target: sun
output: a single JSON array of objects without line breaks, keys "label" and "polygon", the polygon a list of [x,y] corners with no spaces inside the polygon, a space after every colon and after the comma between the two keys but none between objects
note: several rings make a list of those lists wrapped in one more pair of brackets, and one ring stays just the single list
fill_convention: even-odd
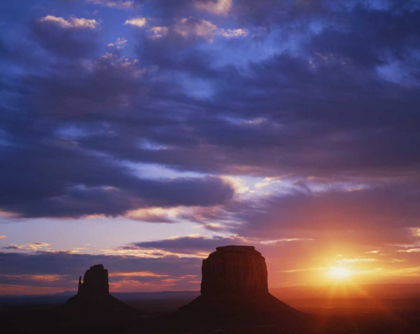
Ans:
[{"label": "sun", "polygon": [[342,279],[347,277],[351,275],[351,271],[346,268],[342,267],[333,267],[331,268],[330,269],[330,275],[333,277],[337,279]]}]

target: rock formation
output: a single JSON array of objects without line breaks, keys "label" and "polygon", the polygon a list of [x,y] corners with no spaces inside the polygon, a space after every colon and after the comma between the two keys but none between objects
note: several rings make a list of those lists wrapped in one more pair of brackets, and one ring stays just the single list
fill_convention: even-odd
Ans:
[{"label": "rock formation", "polygon": [[252,246],[226,246],[224,247],[218,247],[216,252],[211,253],[207,259],[203,260],[202,272],[201,295],[206,298],[216,300],[231,299],[248,297],[253,295],[264,294],[268,294],[267,273],[267,269],[264,257]]},{"label": "rock formation", "polygon": [[122,305],[126,306],[125,304],[109,294],[108,270],[106,270],[102,264],[98,264],[91,267],[86,271],[82,283],[81,277],[79,277],[78,291],[77,295],[71,298],[67,301],[67,305],[76,305],[79,307],[92,304],[99,305]]},{"label": "rock formation", "polygon": [[102,264],[96,265],[91,267],[86,272],[83,279],[83,284],[79,276],[78,295],[89,297],[100,296],[104,296],[109,295],[108,272]]},{"label": "rock formation", "polygon": [[132,319],[137,317],[139,313],[113,296],[109,293],[108,272],[102,264],[91,266],[85,273],[83,280],[79,276],[78,293],[67,301],[63,309],[66,313],[70,315],[79,323],[101,325],[112,323],[124,323],[128,319]]},{"label": "rock formation", "polygon": [[227,246],[218,247],[216,251],[210,254],[208,258],[203,260],[202,271],[201,296],[174,313],[167,323],[174,328],[178,326],[183,327],[186,323],[195,328],[194,330],[223,328],[229,331],[233,328],[237,329],[241,327],[248,330],[257,326],[278,326],[278,328],[294,330],[306,321],[307,317],[302,313],[292,308],[276,298],[269,293],[267,280],[268,276],[265,260],[263,256],[251,246]]}]

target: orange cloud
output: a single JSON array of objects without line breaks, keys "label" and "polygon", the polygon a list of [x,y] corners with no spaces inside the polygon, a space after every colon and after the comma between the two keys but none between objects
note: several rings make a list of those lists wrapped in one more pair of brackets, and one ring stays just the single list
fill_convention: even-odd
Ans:
[{"label": "orange cloud", "polygon": [[18,285],[0,284],[0,295],[32,295],[49,294],[53,294],[62,292],[66,289],[62,287],[38,287],[23,285]]},{"label": "orange cloud", "polygon": [[0,275],[0,277],[9,278],[19,280],[27,280],[41,282],[53,282],[58,281],[63,278],[62,277],[61,275]]},{"label": "orange cloud", "polygon": [[110,273],[109,276],[112,277],[155,277],[159,278],[164,277],[169,277],[169,275],[162,275],[151,272],[143,271],[141,272],[122,272]]},{"label": "orange cloud", "polygon": [[67,20],[62,17],[57,17],[52,15],[48,15],[38,20],[41,22],[48,22],[53,23],[61,27],[62,28],[68,29],[73,28],[80,28],[95,29],[99,23],[94,19],[77,18],[73,17]]},{"label": "orange cloud", "polygon": [[109,283],[111,291],[118,292],[132,292],[136,291],[137,292],[146,291],[148,292],[168,290],[173,290],[177,282],[181,279],[175,279],[170,278],[151,282],[140,282],[136,280],[124,279],[117,282],[113,282]]}]

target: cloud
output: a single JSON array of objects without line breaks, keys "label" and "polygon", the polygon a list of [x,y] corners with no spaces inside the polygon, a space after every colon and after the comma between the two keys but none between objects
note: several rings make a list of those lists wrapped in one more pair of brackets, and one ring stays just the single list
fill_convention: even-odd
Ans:
[{"label": "cloud", "polygon": [[133,7],[135,2],[134,1],[126,0],[87,0],[88,3],[92,3],[94,4],[103,6],[111,8],[125,9],[129,9]]},{"label": "cloud", "polygon": [[[19,187],[27,187],[29,183],[10,183],[10,190],[15,189],[8,196],[0,199],[0,205],[8,211],[14,212],[23,217],[80,217],[86,215],[104,214],[110,216],[123,215],[129,211],[137,209],[157,206],[168,207],[181,205],[190,206],[210,206],[219,204],[230,199],[233,194],[232,188],[221,180],[213,177],[199,178],[189,178],[159,181],[140,179],[130,174],[128,170],[124,173],[120,166],[111,162],[102,162],[96,158],[80,155],[75,151],[67,156],[73,156],[71,166],[65,173],[65,166],[66,162],[62,159],[61,172],[55,175],[51,174],[49,184],[35,181],[32,192],[27,191],[25,197],[19,197]],[[42,151],[31,158],[28,153],[25,158],[35,164],[39,163],[43,164]],[[89,169],[82,161],[90,161]],[[28,169],[26,177],[30,178],[31,173]],[[74,183],[67,187],[67,182]],[[80,164],[77,168],[78,160]]]},{"label": "cloud", "polygon": [[186,14],[191,15],[202,14],[205,12],[215,15],[221,15],[225,16],[233,11],[234,1],[230,0],[177,0],[176,2],[164,0],[133,0],[134,3],[145,7],[147,6],[157,13],[160,17],[173,19],[173,18],[185,16]]},{"label": "cloud", "polygon": [[220,32],[221,36],[225,37],[226,38],[232,38],[243,37],[247,37],[249,33],[249,31],[245,29],[221,29]]},{"label": "cloud", "polygon": [[192,236],[175,237],[161,240],[147,241],[135,243],[119,248],[133,253],[137,251],[140,254],[153,251],[158,256],[174,255],[178,256],[205,257],[210,253],[216,250],[217,247],[228,245],[252,245],[262,249],[269,254],[274,249],[281,247],[286,243],[311,241],[314,239],[306,238],[284,238],[276,240],[266,240],[252,237],[248,238],[240,237],[235,235],[231,236],[220,236],[206,237],[199,235],[190,235]]},{"label": "cloud", "polygon": [[31,250],[35,250],[35,251],[43,248],[46,247],[50,246],[50,244],[49,243],[38,242],[34,243],[29,243],[25,245],[31,249]]},{"label": "cloud", "polygon": [[346,263],[350,263],[367,262],[376,262],[377,260],[378,259],[370,258],[353,258],[351,259],[344,259],[340,260],[341,262]]},{"label": "cloud", "polygon": [[[416,228],[419,213],[413,205],[419,176],[418,91],[416,68],[418,64],[417,33],[419,10],[396,3],[380,9],[369,1],[346,6],[328,1],[289,1],[272,4],[263,0],[233,2],[225,22],[193,18],[199,9],[193,1],[155,2],[149,7],[154,26],[139,30],[135,56],[128,58],[115,48],[104,55],[99,46],[98,24],[92,30],[87,22],[50,16],[44,21],[36,20],[31,26],[31,34],[21,41],[1,40],[0,51],[22,71],[18,78],[11,72],[1,84],[7,94],[1,106],[6,110],[20,110],[19,117],[13,112],[1,113],[1,124],[8,124],[0,130],[3,165],[8,166],[0,182],[9,195],[0,197],[2,209],[26,217],[81,217],[94,214],[114,216],[130,214],[151,222],[172,221],[182,216],[215,230],[278,238],[285,228],[341,228],[355,226],[371,228],[387,227]],[[195,172],[195,178],[148,180],[130,167],[141,164],[159,165],[178,173]],[[219,175],[247,179],[245,186],[235,188]],[[258,178],[254,198],[248,198],[251,178]],[[408,86],[399,80],[406,72],[414,82]],[[211,8],[224,2],[201,1]],[[232,200],[235,192],[243,191],[241,200]],[[333,188],[346,182],[346,190]],[[397,64],[398,74],[387,64]],[[324,192],[313,192],[313,187],[324,188]],[[37,51],[30,53],[26,43]],[[384,65],[387,70],[387,80],[383,75]],[[181,212],[186,206],[195,210]],[[293,185],[284,193],[288,183]]]},{"label": "cloud", "polygon": [[[348,41],[334,25],[327,25],[314,36],[306,25],[298,26],[305,31],[303,37],[290,30],[276,37],[298,38],[299,50],[294,57],[287,50],[264,59],[256,59],[249,64],[246,71],[237,71],[232,65],[222,68],[215,67],[215,50],[204,52],[194,44],[194,36],[201,40],[211,40],[220,31],[212,22],[189,18],[172,25],[152,27],[152,35],[158,37],[153,42],[145,41],[144,49],[139,56],[139,64],[145,63],[157,69],[149,80],[137,81],[127,70],[125,78],[109,71],[94,73],[98,79],[88,75],[73,79],[66,73],[50,80],[61,82],[60,100],[71,100],[72,104],[62,103],[56,98],[58,88],[45,87],[52,92],[38,98],[42,101],[52,101],[61,107],[56,110],[71,110],[69,114],[109,108],[130,105],[133,109],[128,114],[134,118],[135,110],[147,113],[146,108],[155,108],[167,103],[180,110],[185,104],[206,110],[216,110],[214,114],[207,113],[198,117],[192,112],[180,122],[164,111],[159,115],[160,121],[168,121],[165,131],[150,131],[147,139],[169,149],[163,150],[143,150],[135,144],[140,140],[134,131],[126,131],[128,126],[109,122],[108,113],[100,113],[95,121],[106,121],[120,137],[108,143],[107,138],[88,139],[84,144],[95,150],[133,161],[157,163],[183,170],[193,170],[208,173],[238,174],[242,173],[272,177],[292,173],[301,177],[329,175],[368,177],[372,175],[418,171],[417,156],[410,143],[417,140],[414,128],[407,120],[415,118],[416,95],[401,87],[397,87],[378,78],[373,67],[367,72],[365,65],[355,61],[360,56],[350,53],[346,46],[328,42],[336,38]],[[218,103],[198,106],[191,93],[198,87],[202,83],[202,91]],[[370,15],[384,17],[384,13],[372,13],[361,8],[363,14],[360,19],[369,31],[376,33],[369,20]],[[189,47],[171,44],[168,35],[183,40],[182,34],[188,37]],[[72,96],[75,90],[68,89],[78,82],[83,86],[83,91],[91,93]],[[250,49],[263,41],[265,37],[253,38],[246,42]],[[404,117],[396,117],[399,101],[406,103]],[[95,85],[101,87],[106,97],[101,105]],[[361,35],[351,28],[358,22],[351,21],[346,31],[350,35]],[[394,92],[397,100],[388,100],[383,92]],[[395,39],[382,44],[401,48]],[[175,132],[182,122],[190,131]],[[369,54],[368,43],[354,42],[359,45]],[[263,124],[245,122],[259,118],[267,121]],[[146,95],[142,104],[136,97],[138,92]],[[229,110],[229,119],[223,115],[223,110]],[[328,50],[332,45],[337,45],[337,50]],[[361,96],[371,96],[368,102]],[[271,35],[278,33],[274,26]],[[309,52],[316,45],[317,52]],[[399,129],[407,129],[402,136]],[[125,150],[118,149],[119,142]],[[45,111],[49,107],[43,102]],[[273,86],[282,88],[274,91]],[[240,49],[245,56],[246,49]],[[175,102],[172,96],[179,96]]]},{"label": "cloud", "polygon": [[128,212],[125,216],[131,219],[150,222],[159,222],[168,223],[175,222],[177,217],[181,214],[184,208],[172,208],[152,207],[154,208],[139,209]]},{"label": "cloud", "polygon": [[[420,102],[419,51],[420,10],[413,3],[397,1],[231,1],[105,1],[94,0],[89,3],[121,9],[142,6],[140,12],[104,21],[66,16],[70,7],[54,1],[54,12],[64,17],[49,15],[32,22],[16,21],[16,30],[21,32],[19,39],[0,34],[0,54],[5,61],[0,82],[0,162],[3,172],[0,176],[0,216],[4,221],[19,218],[77,218],[89,216],[123,217],[150,223],[194,222],[197,228],[222,237],[182,236],[166,240],[150,240],[102,251],[107,254],[118,254],[122,257],[79,257],[80,267],[70,251],[58,253],[47,245],[7,245],[4,251],[23,254],[1,258],[8,275],[62,275],[60,280],[51,282],[50,289],[76,287],[71,283],[91,265],[105,260],[116,273],[140,273],[135,276],[112,277],[113,288],[124,289],[123,285],[144,289],[191,287],[189,275],[199,275],[200,259],[219,245],[230,243],[258,245],[267,257],[272,284],[302,282],[303,277],[286,278],[277,272],[299,268],[328,268],[337,264],[336,253],[350,267],[372,265],[365,257],[368,251],[381,250],[368,257],[396,270],[419,267],[415,259],[418,248],[420,144],[418,106]],[[136,29],[130,44],[108,33],[118,31],[124,22]],[[16,3],[5,21],[8,25],[21,10]],[[319,258],[322,251],[333,252],[332,259]],[[42,269],[31,273],[30,259]],[[56,268],[70,261],[65,273]],[[46,282],[35,282],[38,288],[46,289]],[[53,260],[54,273],[46,266]],[[80,10],[91,13],[92,5]]]},{"label": "cloud", "polygon": [[196,8],[214,13],[215,14],[222,15],[226,15],[231,9],[233,0],[206,0],[202,1],[199,1],[195,3]]},{"label": "cloud", "polygon": [[255,188],[258,189],[268,187],[274,184],[277,184],[281,182],[281,178],[275,178],[267,177],[263,179],[265,180],[260,182],[259,182],[255,184]]},{"label": "cloud", "polygon": [[58,281],[63,278],[62,277],[61,275],[13,275],[6,275],[0,274],[0,281],[5,280],[5,279],[11,282],[22,281],[27,281],[44,282],[49,283],[57,281]]},{"label": "cloud", "polygon": [[115,273],[111,273],[110,272],[109,277],[159,277],[157,278],[165,277],[169,277],[169,275],[161,275],[150,272],[117,272]]},{"label": "cloud", "polygon": [[[129,144],[130,140],[124,140],[124,150],[112,150],[116,143],[108,144],[106,139],[97,142],[96,148],[129,160],[162,164],[177,168],[212,173],[237,174],[244,173],[274,176],[292,173],[301,176],[322,176],[328,175],[368,177],[377,173],[400,175],[401,170],[413,172],[417,169],[417,156],[410,142],[417,139],[413,128],[407,120],[414,116],[415,97],[403,88],[399,99],[403,99],[407,105],[404,117],[396,119],[397,102],[383,100],[383,95],[379,94],[369,102],[357,99],[350,101],[344,92],[353,92],[357,97],[376,93],[370,89],[375,86],[380,91],[386,91],[392,87],[372,76],[370,84],[356,85],[362,77],[356,68],[347,68],[335,63],[325,64],[313,71],[309,62],[286,55],[277,56],[250,67],[251,77],[244,76],[235,71],[218,71],[210,69],[203,64],[209,60],[195,49],[170,52],[165,52],[169,46],[153,44],[146,47],[151,59],[159,63],[156,81],[161,76],[173,78],[173,71],[188,71],[195,74],[206,73],[205,82],[215,81],[216,91],[212,93],[218,101],[223,101],[216,110],[228,108],[233,115],[230,119],[224,118],[222,114],[198,117],[191,115],[182,121],[190,131],[176,133],[177,121],[172,118],[173,126],[168,124],[165,132],[155,131],[149,139],[165,146],[171,136],[171,145],[165,150],[142,150]],[[280,104],[288,107],[274,116],[268,116],[270,122],[262,124],[248,124],[241,121],[254,118],[257,106],[260,114],[268,112]],[[318,94],[315,103],[310,103],[312,97],[303,93],[317,90]],[[271,87],[277,84],[285,89],[273,93]],[[172,86],[171,93],[187,94],[177,90],[179,86]],[[341,102],[327,101],[334,94]],[[332,76],[330,69],[338,65],[337,72]],[[369,114],[357,112],[369,107]],[[400,128],[407,129],[402,136],[398,133]],[[170,71],[171,75],[163,73],[162,67]],[[331,90],[331,84],[338,89],[333,94]],[[338,118],[334,110],[342,110]],[[181,55],[191,51],[191,57]],[[378,116],[381,124],[373,122]],[[244,95],[244,91],[253,92],[249,95]],[[165,94],[165,90],[160,89],[159,94]],[[347,79],[338,81],[336,76]],[[191,144],[187,147],[182,146],[187,142]],[[358,124],[365,124],[361,130]],[[384,144],[387,150],[381,151]],[[121,134],[126,138],[130,134]],[[298,144],[304,148],[298,150]],[[380,112],[387,117],[380,117]],[[402,152],[399,147],[406,147]]]},{"label": "cloud", "polygon": [[40,19],[33,21],[31,25],[31,31],[35,38],[34,39],[42,47],[50,52],[65,58],[80,58],[91,55],[95,52],[97,45],[96,43],[99,35],[99,29],[97,29],[99,22],[94,19],[75,18],[73,17],[66,20],[63,18],[49,15]]},{"label": "cloud", "polygon": [[[12,135],[22,145],[5,147],[1,159],[8,159],[9,172],[0,181],[9,191],[8,196],[0,196],[0,207],[9,212],[14,212],[22,217],[76,217],[99,214],[114,216],[123,215],[130,211],[143,208],[189,206],[212,206],[228,200],[233,196],[233,190],[231,186],[218,177],[204,177],[152,180],[143,178],[137,174],[122,161],[108,156],[87,151],[75,142],[86,137],[92,139],[91,134],[109,133],[112,139],[114,131],[109,131],[100,124],[89,129],[75,131],[71,124],[52,121],[48,131],[40,133],[34,130],[37,122],[29,113],[21,119],[13,121],[9,131],[19,131],[18,136]],[[97,115],[109,112],[114,114],[115,108],[126,108],[130,104],[131,94],[143,85],[138,64],[134,61],[109,53],[93,63],[78,63],[74,69],[67,72],[73,65],[68,68],[56,78],[39,76],[29,78],[27,84],[37,88],[35,94],[31,99],[44,115],[50,115],[54,120],[60,112],[63,119],[76,116],[75,110],[79,110],[80,120],[86,116],[85,112]],[[62,156],[53,164],[49,163],[52,156]],[[36,170],[43,170],[44,176],[40,178]],[[64,108],[56,108],[60,103]],[[67,107],[61,104],[65,100]],[[24,179],[20,173],[26,173]],[[25,134],[20,131],[26,129]]]},{"label": "cloud", "polygon": [[184,18],[177,19],[175,24],[170,26],[154,26],[149,29],[150,36],[155,39],[165,37],[170,39],[177,38],[181,38],[185,39],[196,38],[212,42],[217,37],[232,38],[247,37],[250,32],[246,29],[226,29],[220,28],[211,22],[203,19],[199,19],[192,17]]},{"label": "cloud", "polygon": [[5,235],[0,235],[0,239],[5,239],[8,237]]},{"label": "cloud", "polygon": [[408,228],[408,229],[411,233],[412,235],[416,237],[420,237],[420,228]]},{"label": "cloud", "polygon": [[2,249],[11,250],[19,250],[23,247],[19,245],[11,245],[9,246],[2,247]]},{"label": "cloud", "polygon": [[155,39],[164,37],[168,34],[169,30],[169,28],[167,27],[162,27],[157,26],[150,28],[151,37]]},{"label": "cloud", "polygon": [[403,253],[418,253],[420,252],[420,248],[408,248],[410,249],[398,250],[398,252]]},{"label": "cloud", "polygon": [[144,27],[147,23],[147,18],[141,17],[137,17],[139,18],[127,19],[124,24],[126,25],[130,25],[135,26],[140,28]]},{"label": "cloud", "polygon": [[168,27],[154,27],[151,29],[152,37],[156,38],[161,35],[169,35],[179,36],[183,38],[187,38],[194,37],[205,39],[210,41],[214,38],[217,32],[217,28],[214,24],[209,21],[201,19],[191,17],[189,18],[185,18],[177,19],[176,24]]},{"label": "cloud", "polygon": [[75,28],[78,29],[95,29],[99,24],[95,19],[91,19],[79,18],[72,17],[67,20],[61,17],[57,17],[52,15],[48,15],[44,17],[39,19],[38,21],[44,23],[49,23],[54,24],[62,28],[67,29]]},{"label": "cloud", "polygon": [[395,270],[388,273],[388,274],[393,275],[402,276],[415,277],[419,277],[420,275],[420,266],[418,267],[408,267]]},{"label": "cloud", "polygon": [[16,250],[23,251],[36,252],[44,249],[50,246],[51,245],[49,243],[37,242],[34,243],[28,243],[21,245],[15,245],[15,244],[8,246],[2,247],[2,249],[9,250]]},{"label": "cloud", "polygon": [[114,43],[110,43],[106,46],[113,47],[115,47],[117,49],[122,49],[127,46],[127,39],[123,38],[117,38],[117,39]]},{"label": "cloud", "polygon": [[175,253],[189,254],[202,253],[208,254],[216,249],[216,247],[223,246],[229,244],[246,244],[247,242],[240,238],[236,237],[218,237],[208,238],[201,236],[187,236],[185,237],[179,237],[161,240],[149,241],[134,243],[128,246],[131,249],[152,249]]},{"label": "cloud", "polygon": [[270,240],[262,241],[258,242],[263,245],[277,245],[275,244],[286,242],[286,243],[290,242],[303,241],[311,241],[314,239],[308,238],[282,238],[280,239]]}]

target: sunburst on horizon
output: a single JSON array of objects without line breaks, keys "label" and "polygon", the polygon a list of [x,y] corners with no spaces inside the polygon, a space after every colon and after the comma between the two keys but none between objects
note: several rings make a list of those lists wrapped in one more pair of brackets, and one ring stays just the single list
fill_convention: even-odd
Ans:
[{"label": "sunburst on horizon", "polygon": [[344,267],[331,267],[329,272],[330,276],[331,276],[336,279],[343,279],[348,277],[351,276],[352,272],[348,269]]}]

